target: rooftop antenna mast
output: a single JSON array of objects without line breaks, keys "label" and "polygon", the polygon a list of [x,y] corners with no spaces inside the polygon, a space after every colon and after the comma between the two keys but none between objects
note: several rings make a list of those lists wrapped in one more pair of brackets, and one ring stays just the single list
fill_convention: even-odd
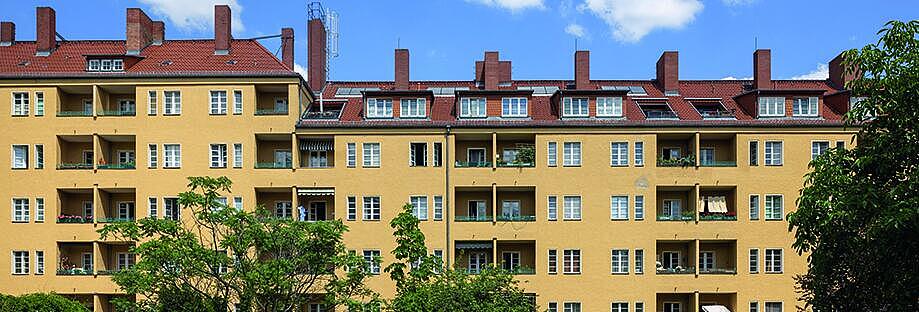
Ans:
[{"label": "rooftop antenna mast", "polygon": [[[339,39],[340,35],[339,28],[339,15],[337,11],[323,7],[320,1],[314,1],[309,3],[307,8],[309,20],[320,19],[322,20],[326,33],[326,58],[325,75],[326,81],[330,81],[331,63],[331,59],[339,57]],[[320,90],[320,98],[319,102],[320,108],[320,112],[324,111],[323,102],[323,95]]]}]

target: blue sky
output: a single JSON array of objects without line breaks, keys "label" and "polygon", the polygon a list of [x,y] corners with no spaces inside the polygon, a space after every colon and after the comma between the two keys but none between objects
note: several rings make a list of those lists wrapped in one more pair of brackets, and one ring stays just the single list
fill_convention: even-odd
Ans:
[{"label": "blue sky", "polygon": [[[332,61],[331,80],[391,80],[393,76],[393,50],[398,45],[411,50],[411,79],[416,80],[472,80],[475,60],[481,59],[485,50],[500,50],[501,58],[513,61],[513,76],[517,79],[572,79],[575,38],[579,48],[591,50],[591,78],[596,79],[645,79],[654,77],[655,63],[663,50],[678,50],[680,54],[680,78],[685,79],[745,78],[752,76],[752,53],[755,46],[772,49],[773,79],[825,78],[825,64],[842,50],[876,42],[876,31],[889,19],[919,19],[919,5],[915,1],[795,0],[497,0],[325,0],[323,6],[336,10],[341,15],[341,55]],[[296,63],[306,66],[306,0],[136,0],[35,1],[6,1],[0,11],[0,20],[16,22],[19,40],[34,40],[34,7],[48,4],[57,10],[57,30],[67,39],[124,39],[125,7],[142,7],[152,18],[166,21],[166,38],[210,38],[213,34],[213,3],[227,3],[233,8],[235,37],[244,38],[280,33],[280,27],[293,26],[296,34]],[[270,51],[276,51],[280,40],[271,39],[262,41]]]}]

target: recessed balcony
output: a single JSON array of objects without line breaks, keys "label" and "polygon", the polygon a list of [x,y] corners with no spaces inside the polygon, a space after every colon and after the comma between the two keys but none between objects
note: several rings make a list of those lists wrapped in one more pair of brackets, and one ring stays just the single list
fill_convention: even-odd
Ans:
[{"label": "recessed balcony", "polygon": [[289,100],[288,85],[282,84],[277,85],[260,85],[256,86],[256,106],[255,115],[263,116],[276,115],[288,115],[289,111]]},{"label": "recessed balcony", "polygon": [[534,275],[536,271],[535,259],[536,255],[535,241],[499,240],[496,243],[498,260],[501,268],[515,275]]},{"label": "recessed balcony", "polygon": [[58,147],[58,160],[57,169],[65,170],[80,169],[93,169],[95,159],[92,135],[57,135]]},{"label": "recessed balcony", "polygon": [[256,146],[257,156],[255,167],[257,169],[288,169],[292,168],[292,147],[291,136],[288,134],[256,134]]},{"label": "recessed balcony", "polygon": [[94,250],[92,242],[58,242],[58,264],[57,275],[63,275],[67,276],[78,275],[90,275],[94,274]]},{"label": "recessed balcony", "polygon": [[536,221],[535,196],[535,187],[497,187],[496,192],[499,205],[497,211],[497,221],[510,222],[532,222]]},{"label": "recessed balcony", "polygon": [[135,86],[119,86],[99,86],[99,96],[101,101],[97,110],[99,116],[136,116],[137,103],[136,99]]},{"label": "recessed balcony", "polygon": [[732,186],[702,186],[700,189],[698,207],[699,221],[737,221],[736,191],[736,187]]},{"label": "recessed balcony", "polygon": [[101,199],[99,213],[96,217],[97,222],[102,223],[109,223],[127,221],[134,221],[136,218],[136,194],[134,188],[100,188],[99,190]]},{"label": "recessed balcony", "polygon": [[694,152],[696,147],[694,134],[690,133],[672,134],[657,134],[657,167],[682,167],[695,166],[696,162]]},{"label": "recessed balcony", "polygon": [[535,155],[535,135],[531,134],[501,134],[497,136],[496,167],[535,167],[536,158]]},{"label": "recessed balcony", "polygon": [[657,186],[657,203],[656,216],[657,221],[691,221],[695,220],[695,204],[693,186]]},{"label": "recessed balcony", "polygon": [[[310,222],[321,221],[328,221],[336,219],[335,202],[335,188],[297,188],[297,212],[298,220]],[[302,214],[301,212],[299,207],[303,207]]]},{"label": "recessed balcony", "polygon": [[93,189],[89,188],[69,188],[67,189],[57,189],[58,196],[59,210],[57,214],[57,223],[81,224],[94,223],[94,200]]},{"label": "recessed balcony", "polygon": [[699,148],[699,165],[703,167],[736,167],[736,134],[701,134]]},{"label": "recessed balcony", "polygon": [[494,152],[492,146],[492,139],[491,134],[464,134],[456,136],[455,147],[455,168],[474,168],[491,167],[494,160]]},{"label": "recessed balcony", "polygon": [[96,273],[99,275],[111,275],[117,272],[133,267],[136,262],[136,256],[130,250],[134,243],[112,242],[107,242],[105,243],[100,243],[99,245],[103,260],[96,264]]},{"label": "recessed balcony", "polygon": [[259,187],[255,189],[256,193],[256,204],[264,207],[272,212],[270,216],[277,218],[294,219],[294,208],[292,202],[293,196],[291,187]]},{"label": "recessed balcony", "polygon": [[732,240],[704,240],[699,242],[699,274],[737,274],[737,252],[736,241]]},{"label": "recessed balcony", "polygon": [[458,222],[489,222],[493,221],[492,208],[492,191],[491,187],[457,187],[455,193],[456,194],[454,219]]},{"label": "recessed balcony", "polygon": [[96,167],[99,169],[136,169],[136,143],[134,135],[99,135],[99,141],[102,154],[98,158],[99,162]]},{"label": "recessed balcony", "polygon": [[57,117],[89,117],[93,116],[94,111],[93,90],[93,86],[89,85],[84,86],[62,86],[58,88],[59,100],[57,110]]},{"label": "recessed balcony", "polygon": [[298,136],[299,156],[299,168],[333,168],[335,164],[334,141],[334,137]]},{"label": "recessed balcony", "polygon": [[661,275],[672,274],[695,274],[696,270],[695,259],[695,241],[674,241],[658,240],[656,244],[656,254],[657,258],[656,265],[656,273]]}]

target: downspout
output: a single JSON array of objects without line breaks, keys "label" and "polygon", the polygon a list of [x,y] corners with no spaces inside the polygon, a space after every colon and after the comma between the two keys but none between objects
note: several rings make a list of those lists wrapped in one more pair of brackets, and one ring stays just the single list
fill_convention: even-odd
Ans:
[{"label": "downspout", "polygon": [[447,125],[445,128],[444,137],[444,147],[443,164],[445,172],[445,190],[444,197],[445,197],[443,210],[445,210],[445,234],[446,242],[445,246],[446,262],[448,268],[452,268],[453,260],[452,253],[453,249],[450,244],[451,238],[450,232],[452,219],[451,217],[453,208],[451,204],[450,189],[450,158],[449,137],[451,133],[451,126]]}]

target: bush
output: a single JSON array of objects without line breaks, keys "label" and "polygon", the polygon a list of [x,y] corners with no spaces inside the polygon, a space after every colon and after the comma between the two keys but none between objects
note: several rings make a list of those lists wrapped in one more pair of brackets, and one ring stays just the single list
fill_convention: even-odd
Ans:
[{"label": "bush", "polygon": [[0,312],[79,312],[90,311],[78,302],[53,293],[34,293],[18,296],[4,295],[0,293]]}]

